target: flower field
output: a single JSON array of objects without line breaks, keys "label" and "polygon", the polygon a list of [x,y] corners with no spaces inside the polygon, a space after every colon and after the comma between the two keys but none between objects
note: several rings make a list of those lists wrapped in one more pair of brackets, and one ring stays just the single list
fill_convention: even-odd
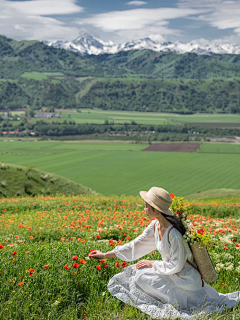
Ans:
[{"label": "flower field", "polygon": [[[8,199],[0,199],[0,319],[136,319],[152,319],[133,307],[124,304],[109,294],[107,290],[107,284],[109,279],[129,264],[116,258],[105,260],[89,260],[88,255],[91,249],[98,249],[104,252],[112,250],[115,246],[130,241],[140,234],[150,222],[143,211],[143,202],[140,197],[115,197],[89,196],[69,197],[60,195],[53,197],[43,197]],[[207,234],[211,239],[209,252],[218,274],[218,280],[211,285],[221,293],[240,291],[240,199],[234,202],[228,201],[184,204],[188,212],[188,220],[200,234]],[[240,319],[240,306],[221,315],[212,315],[207,319]],[[161,259],[160,253],[155,251],[144,257],[152,260]]]}]

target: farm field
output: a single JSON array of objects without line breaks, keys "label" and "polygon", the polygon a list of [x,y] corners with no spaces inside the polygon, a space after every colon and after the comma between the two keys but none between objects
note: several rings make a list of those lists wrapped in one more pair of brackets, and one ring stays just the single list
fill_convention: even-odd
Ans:
[{"label": "farm field", "polygon": [[230,144],[224,143],[226,144],[220,143],[203,143],[201,147],[198,151],[200,153],[216,153],[235,154],[240,154],[240,144]]},{"label": "farm field", "polygon": [[88,143],[28,142],[0,142],[0,161],[3,162],[20,165],[28,167],[33,166],[40,170],[57,174],[90,188],[104,195],[116,194],[119,195],[137,195],[140,189],[147,190],[152,186],[161,184],[164,188],[178,196],[186,196],[195,192],[221,188],[240,189],[240,158],[239,154],[197,152],[193,153],[180,152],[176,153],[170,152],[142,152],[141,150],[148,146],[142,144],[112,143]]},{"label": "farm field", "polygon": [[[123,244],[132,240],[138,236],[150,222],[143,210],[143,200],[139,197],[81,196],[69,197],[60,195],[56,197],[42,197],[10,199],[1,199],[0,204],[0,258],[1,262],[0,269],[1,274],[0,283],[0,319],[8,320],[12,319],[23,320],[27,319],[58,320],[100,319],[105,320],[111,319],[148,320],[153,319],[130,305],[126,305],[110,295],[107,289],[107,283],[113,275],[120,272],[126,267],[137,262],[126,262],[116,258],[104,260],[87,259],[91,249],[97,249],[105,252],[113,250],[115,246]],[[210,201],[198,204],[194,203],[190,204],[181,199],[173,199],[174,204],[172,209],[175,213],[178,209],[175,200],[180,200],[188,214],[188,219],[194,228],[202,230],[211,237],[211,244],[208,249],[219,278],[210,285],[221,293],[240,291],[239,279],[240,275],[240,222],[239,218],[240,202],[240,196],[234,203],[226,199],[221,203]],[[221,318],[227,320],[240,319],[240,305],[222,314],[217,313],[200,318],[217,320]],[[143,258],[151,260],[162,260],[159,252],[155,250]]]},{"label": "farm field", "polygon": [[186,123],[231,123],[231,124],[235,123],[240,124],[240,115],[226,114],[204,114],[182,115],[166,113],[142,112],[137,112],[115,111],[96,109],[80,109],[82,113],[77,113],[76,110],[69,111],[67,110],[57,110],[56,108],[56,112],[60,113],[64,119],[73,120],[77,123],[102,123],[106,120],[116,123],[125,123],[123,122],[131,123],[131,121],[141,124],[158,124],[160,125]]}]

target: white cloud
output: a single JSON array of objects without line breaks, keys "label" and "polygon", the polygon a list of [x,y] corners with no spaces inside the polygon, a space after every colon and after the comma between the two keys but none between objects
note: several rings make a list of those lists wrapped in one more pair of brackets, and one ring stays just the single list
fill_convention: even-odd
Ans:
[{"label": "white cloud", "polygon": [[179,18],[183,18],[189,16],[198,14],[204,11],[194,9],[178,8],[156,8],[154,9],[137,9],[121,11],[115,11],[104,13],[94,15],[88,18],[83,19],[77,23],[81,25],[90,25],[103,31],[108,32],[113,32],[118,35],[120,41],[125,41],[130,39],[139,38],[145,37],[151,34],[162,35],[160,36],[169,35],[178,35],[180,34],[179,30],[173,29],[168,28],[169,20]]},{"label": "white cloud", "polygon": [[234,32],[240,35],[240,0],[233,1],[215,0],[203,0],[199,1],[195,0],[179,0],[179,8],[202,8],[207,9],[207,12],[198,16],[196,19],[207,22],[208,24],[221,30],[228,29],[233,29]]},{"label": "white cloud", "polygon": [[147,2],[143,1],[131,1],[126,4],[129,5],[139,6],[147,4]]},{"label": "white cloud", "polygon": [[84,10],[82,7],[76,5],[74,0],[34,0],[32,1],[4,1],[7,5],[9,8],[16,9],[18,12],[29,15],[63,15],[81,12]]},{"label": "white cloud", "polygon": [[46,17],[48,15],[65,15],[82,12],[84,8],[77,6],[74,0],[45,0],[23,1],[12,1],[0,0],[0,33],[8,37],[20,40],[22,39],[31,40],[29,39],[44,40],[73,39],[77,37],[79,32],[78,28],[70,26],[54,18]]}]

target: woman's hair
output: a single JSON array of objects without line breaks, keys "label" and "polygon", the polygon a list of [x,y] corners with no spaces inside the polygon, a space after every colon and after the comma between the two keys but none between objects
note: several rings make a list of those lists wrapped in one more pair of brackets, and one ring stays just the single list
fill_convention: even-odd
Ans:
[{"label": "woman's hair", "polygon": [[182,235],[183,237],[184,233],[185,235],[186,229],[183,223],[181,218],[180,217],[172,216],[166,214],[161,212],[161,213],[165,219],[166,218]]},{"label": "woman's hair", "polygon": [[[182,236],[186,233],[186,229],[182,221],[182,218],[180,217],[169,215],[168,215],[164,213],[160,212],[166,220],[167,219],[182,235]],[[157,210],[155,208],[151,207],[153,210]]]}]

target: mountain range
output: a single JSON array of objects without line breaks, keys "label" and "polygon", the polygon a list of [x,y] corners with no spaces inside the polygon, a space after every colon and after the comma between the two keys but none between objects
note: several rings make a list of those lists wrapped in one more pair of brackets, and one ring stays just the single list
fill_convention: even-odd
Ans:
[{"label": "mountain range", "polygon": [[98,38],[85,33],[73,41],[57,41],[49,42],[45,41],[44,43],[55,48],[60,48],[72,51],[77,53],[81,55],[90,55],[111,54],[115,54],[122,51],[136,50],[140,50],[149,49],[158,52],[166,52],[170,51],[178,54],[189,53],[195,53],[199,55],[229,54],[240,54],[240,45],[236,44],[219,43],[215,42],[209,44],[202,42],[193,41],[188,43],[183,43],[178,41],[173,43],[171,42],[156,42],[150,38],[146,38],[118,44],[115,44],[113,41],[105,42]]}]

